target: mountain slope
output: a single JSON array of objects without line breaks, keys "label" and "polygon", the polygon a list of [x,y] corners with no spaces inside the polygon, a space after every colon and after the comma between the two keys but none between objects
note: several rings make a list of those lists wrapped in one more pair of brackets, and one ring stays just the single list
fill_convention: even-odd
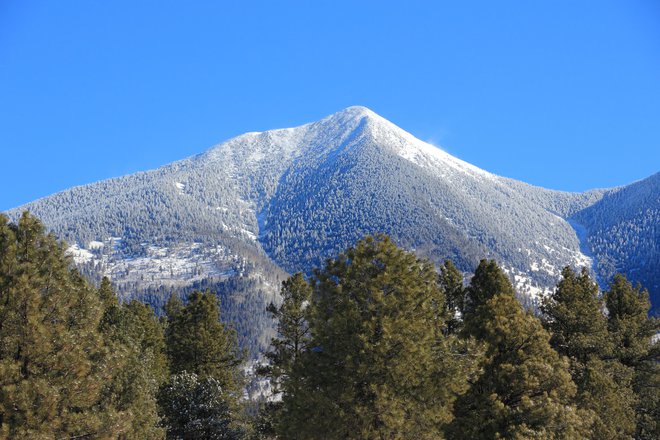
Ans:
[{"label": "mountain slope", "polygon": [[343,128],[334,145],[297,157],[282,178],[274,196],[262,214],[264,220],[260,237],[265,249],[281,266],[290,271],[317,265],[325,258],[334,255],[366,233],[385,232],[391,235],[402,245],[413,249],[438,261],[451,256],[463,270],[470,271],[482,257],[498,258],[513,274],[533,273],[526,285],[518,285],[532,293],[535,286],[549,286],[555,279],[559,268],[564,264],[589,265],[589,259],[581,253],[579,240],[570,224],[551,210],[571,212],[598,198],[599,193],[580,195],[544,190],[493,175],[455,158],[440,150],[421,141],[366,109],[350,108],[328,119]]},{"label": "mountain slope", "polygon": [[574,214],[571,220],[584,227],[586,244],[596,259],[596,272],[600,280],[610,280],[616,272],[627,274],[630,279],[640,283],[649,289],[654,312],[658,312],[660,304],[660,234],[660,172],[652,176],[624,187],[610,190],[596,203]]},{"label": "mountain slope", "polygon": [[[471,271],[480,257],[498,258],[515,281],[523,299],[531,300],[554,284],[563,264],[590,265],[592,249],[598,260],[605,259],[598,243],[620,222],[630,221],[617,207],[622,199],[634,198],[640,210],[657,206],[658,185],[648,187],[649,197],[641,197],[635,189],[600,190],[577,194],[548,190],[488,173],[417,139],[364,107],[351,107],[319,121],[294,128],[244,134],[216,146],[202,154],[153,170],[73,188],[9,211],[11,218],[26,209],[41,218],[56,235],[70,242],[75,259],[87,273],[109,275],[124,295],[143,298],[158,305],[169,292],[207,286],[223,291],[223,311],[241,327],[245,343],[260,344],[267,342],[269,323],[263,312],[264,305],[274,298],[285,272],[310,270],[366,234],[387,232],[400,244],[438,262],[451,257],[463,271]],[[627,245],[617,261],[633,278],[639,266],[645,273],[657,267],[657,257],[640,266],[639,254],[649,247]],[[640,217],[644,240],[657,250],[657,217]],[[611,221],[601,222],[602,212],[611,213]]]}]

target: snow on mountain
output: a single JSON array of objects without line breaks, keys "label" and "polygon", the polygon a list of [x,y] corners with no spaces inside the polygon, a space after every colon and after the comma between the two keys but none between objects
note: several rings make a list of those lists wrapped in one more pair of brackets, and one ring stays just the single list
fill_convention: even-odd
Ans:
[{"label": "snow on mountain", "polygon": [[[657,252],[658,183],[643,186],[646,192],[633,189],[598,190],[577,194],[543,189],[486,172],[422,141],[364,107],[351,107],[318,121],[293,128],[247,133],[215,146],[201,154],[152,170],[73,188],[8,211],[14,219],[25,209],[40,217],[53,232],[71,244],[70,252],[88,273],[109,275],[125,296],[136,296],[158,304],[170,290],[219,285],[223,293],[223,306],[229,316],[240,322],[247,339],[257,337],[263,342],[270,324],[262,310],[275,296],[285,272],[308,271],[369,233],[388,232],[398,243],[438,262],[451,257],[463,271],[470,272],[481,258],[496,258],[507,270],[523,298],[530,303],[553,286],[563,265],[588,266],[614,258],[602,249],[609,233],[621,238],[623,225],[632,225]],[[631,251],[617,253],[619,266],[634,278],[641,251],[648,251],[649,245],[627,245],[635,241],[635,232],[628,231],[620,247]],[[632,217],[618,209],[630,198],[637,212]],[[649,258],[645,270],[657,269],[658,259]],[[596,266],[597,274],[607,275]]]}]

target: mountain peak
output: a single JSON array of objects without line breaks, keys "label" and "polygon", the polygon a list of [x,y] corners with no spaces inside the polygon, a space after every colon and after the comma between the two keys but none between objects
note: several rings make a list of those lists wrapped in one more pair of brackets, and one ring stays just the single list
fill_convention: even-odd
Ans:
[{"label": "mountain peak", "polygon": [[366,107],[362,106],[351,106],[330,115],[322,120],[326,120],[353,121],[360,121],[364,119],[372,121],[388,121],[370,109]]},{"label": "mountain peak", "polygon": [[353,116],[357,117],[368,116],[368,117],[379,116],[370,109],[364,106],[357,105],[355,106],[350,106],[336,113],[339,114],[344,114]]}]

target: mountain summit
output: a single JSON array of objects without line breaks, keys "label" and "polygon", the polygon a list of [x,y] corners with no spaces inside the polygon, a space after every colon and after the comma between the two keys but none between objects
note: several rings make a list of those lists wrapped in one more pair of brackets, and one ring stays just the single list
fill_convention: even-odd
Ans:
[{"label": "mountain summit", "polygon": [[108,275],[123,293],[158,304],[169,291],[222,283],[223,304],[232,318],[242,323],[248,339],[258,337],[266,325],[250,323],[263,313],[263,305],[272,299],[285,272],[309,271],[365,235],[383,232],[392,236],[397,243],[437,262],[450,257],[464,272],[471,272],[480,258],[496,258],[508,272],[524,301],[531,302],[554,285],[564,265],[593,267],[603,283],[616,271],[621,271],[651,289],[657,307],[660,282],[658,278],[660,206],[659,174],[623,188],[572,193],[548,190],[486,172],[420,140],[365,107],[355,106],[299,127],[243,134],[213,147],[199,155],[152,170],[73,188],[8,211],[13,219],[26,209],[42,219],[55,234],[68,242],[75,259],[87,273]]}]

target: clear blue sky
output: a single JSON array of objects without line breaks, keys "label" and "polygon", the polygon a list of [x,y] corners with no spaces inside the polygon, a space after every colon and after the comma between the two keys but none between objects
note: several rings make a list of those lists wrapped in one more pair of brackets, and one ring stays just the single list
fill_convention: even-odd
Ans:
[{"label": "clear blue sky", "polygon": [[72,186],[156,167],[197,153],[241,132],[293,126],[320,118],[350,105],[365,105],[422,139],[441,145],[445,150],[486,170],[546,187],[574,191],[625,184],[660,171],[660,4],[657,0],[437,1],[165,1],[52,1],[0,0],[0,211]]}]

